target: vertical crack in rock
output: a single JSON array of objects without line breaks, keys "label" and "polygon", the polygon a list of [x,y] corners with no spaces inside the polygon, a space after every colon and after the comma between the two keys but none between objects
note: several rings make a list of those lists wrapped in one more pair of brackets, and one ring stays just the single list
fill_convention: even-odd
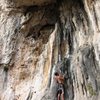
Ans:
[{"label": "vertical crack in rock", "polygon": [[8,66],[6,66],[8,65],[4,66],[4,73],[3,71],[4,75],[4,80],[3,85],[3,89],[7,87],[7,81],[8,77],[7,79],[8,75]]},{"label": "vertical crack in rock", "polygon": [[31,100],[32,98],[33,93],[30,89],[28,96],[26,100]]}]

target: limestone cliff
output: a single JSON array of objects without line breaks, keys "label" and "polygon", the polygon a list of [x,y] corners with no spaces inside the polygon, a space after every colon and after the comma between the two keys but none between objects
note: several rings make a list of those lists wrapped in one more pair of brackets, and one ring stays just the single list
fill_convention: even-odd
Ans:
[{"label": "limestone cliff", "polygon": [[56,94],[57,92],[57,85],[54,79],[54,71],[60,71],[61,73],[66,75],[65,84],[65,100],[100,100],[100,42],[100,0],[0,0],[0,100],[57,100]]}]

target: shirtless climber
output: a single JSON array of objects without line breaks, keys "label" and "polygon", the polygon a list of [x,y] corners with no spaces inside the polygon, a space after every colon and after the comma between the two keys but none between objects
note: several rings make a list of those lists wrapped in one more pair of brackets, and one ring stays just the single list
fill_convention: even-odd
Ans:
[{"label": "shirtless climber", "polygon": [[64,100],[64,76],[60,74],[57,72],[55,72],[54,75],[56,80],[58,84],[57,96],[58,100],[60,100],[61,97],[61,100]]}]

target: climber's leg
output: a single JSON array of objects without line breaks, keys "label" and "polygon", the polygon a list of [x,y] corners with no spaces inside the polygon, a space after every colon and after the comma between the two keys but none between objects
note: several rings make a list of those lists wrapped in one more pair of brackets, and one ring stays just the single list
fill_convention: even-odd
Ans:
[{"label": "climber's leg", "polygon": [[60,100],[60,94],[58,94],[58,100]]},{"label": "climber's leg", "polygon": [[61,100],[64,100],[64,92],[62,92],[61,96]]}]

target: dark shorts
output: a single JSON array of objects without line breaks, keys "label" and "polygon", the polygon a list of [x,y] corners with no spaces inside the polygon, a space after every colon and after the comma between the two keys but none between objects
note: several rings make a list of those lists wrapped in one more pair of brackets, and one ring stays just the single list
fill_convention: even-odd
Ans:
[{"label": "dark shorts", "polygon": [[58,86],[57,95],[60,94],[62,94],[63,93],[64,95],[64,85],[59,83]]}]

